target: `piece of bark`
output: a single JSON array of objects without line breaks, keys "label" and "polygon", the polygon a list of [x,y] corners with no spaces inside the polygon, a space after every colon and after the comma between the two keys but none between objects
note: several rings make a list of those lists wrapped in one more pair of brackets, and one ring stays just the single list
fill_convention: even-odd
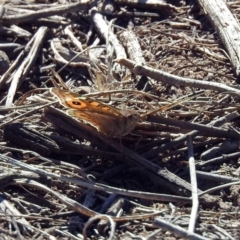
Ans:
[{"label": "piece of bark", "polygon": [[12,105],[15,94],[18,88],[21,84],[23,80],[27,75],[31,69],[31,68],[35,62],[38,56],[39,51],[43,42],[43,40],[47,32],[47,28],[45,27],[40,27],[34,36],[29,42],[27,45],[29,48],[31,45],[31,49],[30,49],[28,54],[24,60],[16,71],[11,82],[6,101],[6,107],[8,107]]},{"label": "piece of bark", "polygon": [[81,54],[81,55],[77,52],[74,51],[70,49],[68,49],[62,46],[60,39],[56,38],[54,38],[51,42],[51,49],[52,49],[54,53],[54,57],[56,61],[64,65],[66,64],[72,67],[90,67],[90,65],[88,63],[89,59],[87,55]]},{"label": "piece of bark", "polygon": [[208,149],[204,152],[201,154],[200,159],[203,160],[208,160],[214,158],[219,157],[226,154],[232,153],[237,151],[239,147],[239,140],[233,139],[228,139],[224,141],[220,146],[216,146],[212,148]]},{"label": "piece of bark", "polygon": [[24,22],[34,21],[40,18],[53,16],[54,15],[62,15],[67,13],[80,11],[87,10],[91,1],[87,0],[83,0],[80,2],[68,4],[70,3],[68,3],[64,5],[60,5],[56,7],[52,7],[45,9],[38,10],[34,12],[31,12],[27,14],[9,15],[4,14],[2,18],[2,22],[5,24],[14,24]]},{"label": "piece of bark", "polygon": [[134,61],[138,64],[142,65],[146,63],[144,58],[143,55],[138,39],[134,32],[130,30],[125,30],[127,31],[123,31],[119,36],[121,41],[124,46],[125,47],[130,59]]},{"label": "piece of bark", "polygon": [[[127,31],[124,31],[119,35],[120,39],[126,50],[130,59],[134,61],[138,64],[140,65],[144,65],[146,63],[144,58],[143,55],[138,39],[134,32],[130,30],[125,30]],[[141,76],[136,76],[137,82],[139,82],[141,78]]]},{"label": "piece of bark", "polygon": [[15,123],[7,125],[4,129],[4,133],[3,133],[5,140],[10,141],[11,143],[21,147],[21,148],[26,149],[32,150],[37,152],[44,156],[48,156],[49,154],[53,152],[57,153],[59,152],[59,148],[57,144],[53,140],[33,129],[24,125],[23,123]]},{"label": "piece of bark", "polygon": [[[126,53],[124,48],[114,33],[109,25],[104,19],[103,15],[102,14],[98,12],[96,8],[92,8],[90,12],[92,21],[93,22],[95,27],[101,36],[105,41],[107,46],[108,58],[108,62],[110,66],[112,64],[111,59],[112,57],[113,59],[113,54],[111,50],[108,50],[112,48],[115,54],[116,58],[124,58],[126,57]],[[111,76],[113,73],[115,78],[120,80],[124,78],[124,76],[130,75],[130,71],[127,69],[114,63],[113,64],[113,65],[109,70]],[[108,83],[114,82],[114,80],[112,76],[108,78]]]},{"label": "piece of bark", "polygon": [[222,0],[198,0],[199,4],[203,9],[207,16],[219,35],[229,55],[232,66],[238,82],[240,81],[240,26],[238,20],[233,15],[227,6],[226,1]]},{"label": "piece of bark", "polygon": [[74,31],[73,33],[72,27],[73,26],[69,25],[64,29],[65,34],[69,36],[67,37],[69,37],[71,42],[73,42],[73,44],[77,47],[79,51],[83,51],[82,43],[74,36]]},{"label": "piece of bark", "polygon": [[169,14],[172,12],[177,12],[178,10],[178,8],[171,4],[167,3],[163,0],[147,0],[149,1],[143,0],[115,0],[116,5],[117,4],[126,6],[127,5],[134,7],[143,8],[146,10],[147,9],[153,9],[157,11],[160,11],[165,14]]},{"label": "piece of bark", "polygon": [[116,62],[130,69],[133,74],[146,76],[170,85],[183,86],[188,86],[194,88],[200,88],[209,90],[213,90],[221,92],[225,92],[228,91],[236,95],[240,95],[240,90],[237,89],[229,86],[225,84],[217,82],[193,79],[177,76],[161,70],[156,69],[146,66],[139,65],[135,63],[135,62],[128,59],[117,59]]}]

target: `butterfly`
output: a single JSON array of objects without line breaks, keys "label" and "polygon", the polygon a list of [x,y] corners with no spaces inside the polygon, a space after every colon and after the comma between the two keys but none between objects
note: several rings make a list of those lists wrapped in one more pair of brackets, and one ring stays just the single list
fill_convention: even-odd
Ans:
[{"label": "butterfly", "polygon": [[128,110],[122,110],[115,108],[96,100],[89,97],[85,97],[81,95],[67,90],[63,90],[58,88],[51,88],[50,92],[57,97],[61,105],[68,109],[67,114],[72,117],[82,121],[90,125],[100,132],[109,137],[117,137],[126,135],[132,131],[136,126],[140,119],[140,115],[134,111]]},{"label": "butterfly", "polygon": [[100,132],[109,137],[118,137],[126,135],[132,131],[140,120],[151,114],[154,114],[160,111],[165,111],[191,99],[197,97],[195,96],[201,95],[205,91],[200,91],[183,98],[142,115],[140,115],[134,111],[130,110],[123,110],[116,108],[110,106],[94,99],[87,97],[81,95],[67,90],[63,90],[58,88],[51,88],[50,92],[57,97],[62,106],[68,109],[67,114],[74,118],[90,125]]}]

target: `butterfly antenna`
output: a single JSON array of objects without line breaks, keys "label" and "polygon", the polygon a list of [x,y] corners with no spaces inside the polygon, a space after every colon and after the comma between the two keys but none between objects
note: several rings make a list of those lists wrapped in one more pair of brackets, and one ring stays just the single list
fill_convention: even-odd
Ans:
[{"label": "butterfly antenna", "polygon": [[[69,90],[69,89],[65,83],[62,79],[60,75],[52,68],[50,68],[51,72],[53,75],[58,81],[65,90]],[[59,86],[54,86],[57,87]]]}]

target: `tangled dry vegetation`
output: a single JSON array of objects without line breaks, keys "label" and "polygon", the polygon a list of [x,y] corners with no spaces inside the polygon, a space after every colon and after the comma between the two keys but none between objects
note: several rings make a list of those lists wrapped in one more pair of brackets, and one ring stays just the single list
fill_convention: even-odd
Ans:
[{"label": "tangled dry vegetation", "polygon": [[[238,211],[240,202],[239,159],[239,81],[238,64],[222,34],[221,26],[214,25],[214,19],[207,18],[213,9],[220,18],[224,13],[217,13],[218,6],[207,7],[199,0],[199,5],[193,1],[166,1],[150,1],[143,3],[126,0],[99,2],[85,0],[80,2],[20,1],[2,2],[1,9],[0,44],[1,130],[0,159],[1,171],[0,234],[3,239],[134,239],[239,239],[239,228]],[[70,90],[85,95],[87,104],[91,101],[111,105],[113,109],[120,112],[127,111],[136,113],[140,118],[131,134],[114,137],[106,136],[91,126],[98,125],[105,129],[112,128],[112,132],[117,131],[110,123],[116,123],[116,127],[125,127],[125,118],[102,113],[96,118],[91,118],[91,125],[82,122],[66,114],[67,107],[62,107],[50,91],[52,87]],[[223,4],[238,18],[240,1],[230,1],[227,6],[225,1],[209,1],[213,4]],[[229,38],[234,48],[234,39]],[[178,101],[177,106],[169,105]],[[226,26],[232,26],[230,21]]]}]

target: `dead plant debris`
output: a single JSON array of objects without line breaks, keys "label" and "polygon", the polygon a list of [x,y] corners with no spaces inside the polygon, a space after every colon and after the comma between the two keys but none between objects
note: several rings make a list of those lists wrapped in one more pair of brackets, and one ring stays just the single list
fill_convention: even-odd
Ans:
[{"label": "dead plant debris", "polygon": [[[170,1],[136,1],[132,0],[98,1],[85,0],[79,1],[56,1],[4,0],[0,6],[0,67],[1,113],[0,132],[1,197],[0,206],[1,237],[9,239],[120,239],[239,239],[240,172],[239,167],[240,111],[239,64],[238,37],[239,32],[239,1]],[[78,94],[59,96],[62,106],[52,93],[52,88],[61,88]]]}]

